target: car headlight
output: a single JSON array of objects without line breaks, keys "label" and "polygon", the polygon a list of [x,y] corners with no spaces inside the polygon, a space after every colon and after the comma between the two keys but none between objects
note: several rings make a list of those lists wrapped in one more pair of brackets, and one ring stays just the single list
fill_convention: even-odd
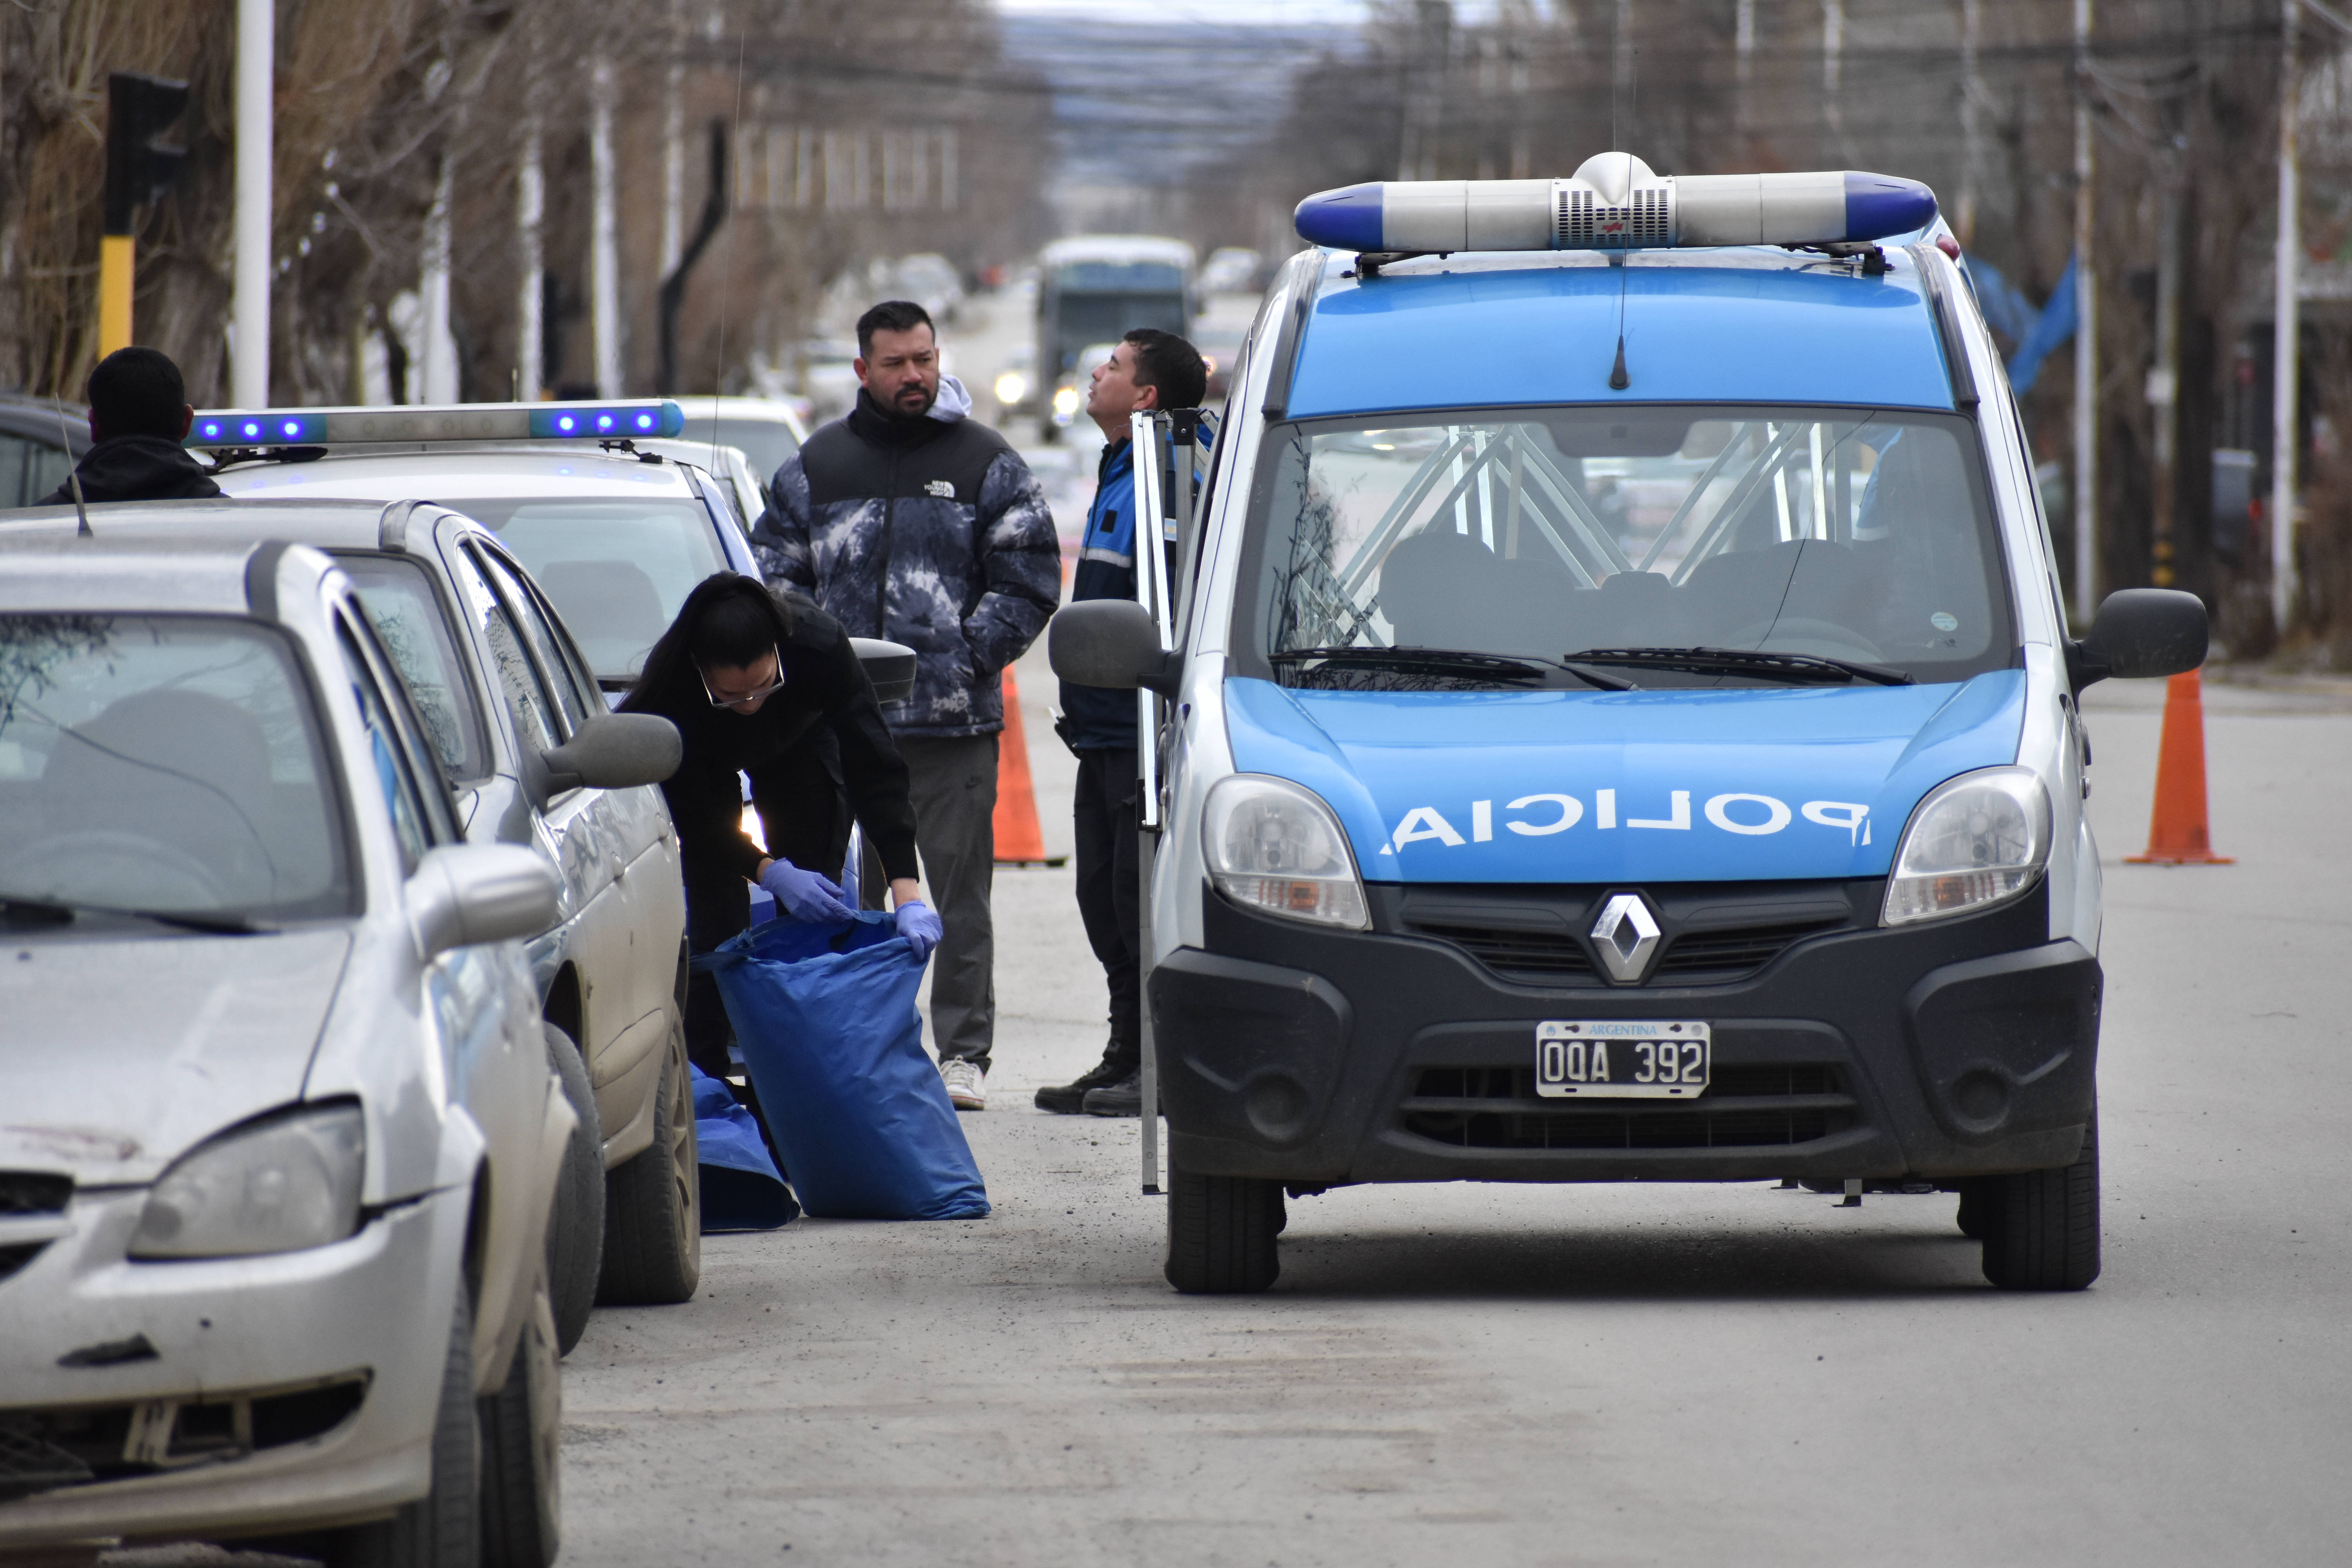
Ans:
[{"label": "car headlight", "polygon": [[1885,897],[1883,923],[1891,926],[1957,915],[2002,901],[2027,889],[2042,872],[2050,851],[2052,814],[2047,793],[2038,774],[2029,768],[2005,765],[1960,775],[1932,790],[1915,811],[1899,843]]},{"label": "car headlight", "polygon": [[322,1246],[348,1237],[358,1228],[364,1146],[362,1111],[354,1104],[297,1110],[230,1131],[194,1149],[168,1170],[151,1191],[128,1253],[139,1258],[223,1258],[285,1252]]},{"label": "car headlight", "polygon": [[1026,378],[1018,372],[1008,371],[1001,374],[993,384],[994,395],[1000,403],[1008,405],[1018,405],[1025,396],[1029,388]]},{"label": "car headlight", "polygon": [[1318,796],[1294,783],[1265,775],[1241,773],[1222,778],[1210,791],[1203,808],[1203,837],[1209,871],[1217,889],[1237,902],[1290,919],[1353,930],[1369,929],[1366,899],[1349,847],[1335,814]]},{"label": "car headlight", "polygon": [[1066,385],[1056,389],[1053,398],[1053,407],[1055,415],[1066,419],[1074,416],[1080,404],[1080,395],[1075,387]]}]

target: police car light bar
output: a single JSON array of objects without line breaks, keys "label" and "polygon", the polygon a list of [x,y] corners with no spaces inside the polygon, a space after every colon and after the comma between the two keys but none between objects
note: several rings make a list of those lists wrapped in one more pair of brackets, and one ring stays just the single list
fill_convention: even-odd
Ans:
[{"label": "police car light bar", "polygon": [[207,410],[197,413],[183,446],[195,449],[265,446],[502,440],[676,437],[683,433],[686,420],[679,405],[667,399],[637,402],[473,404],[440,406],[339,407],[257,411]]},{"label": "police car light bar", "polygon": [[1296,231],[1311,244],[1360,252],[1431,252],[1556,249],[1629,249],[1647,247],[1865,242],[1921,229],[1937,216],[1937,200],[1927,185],[1898,177],[1853,171],[1661,177],[1630,153],[1612,152],[1588,159],[1570,179],[1367,183],[1309,195],[1295,210]]}]

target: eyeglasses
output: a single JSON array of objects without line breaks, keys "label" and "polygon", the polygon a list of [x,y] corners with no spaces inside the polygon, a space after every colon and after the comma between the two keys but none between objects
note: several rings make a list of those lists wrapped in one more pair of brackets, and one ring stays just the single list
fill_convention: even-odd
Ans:
[{"label": "eyeglasses", "polygon": [[776,660],[777,678],[774,681],[755,690],[734,697],[720,698],[710,688],[706,672],[698,665],[698,672],[711,705],[716,708],[731,709],[762,699],[782,689],[785,682],[779,647],[771,654]]}]

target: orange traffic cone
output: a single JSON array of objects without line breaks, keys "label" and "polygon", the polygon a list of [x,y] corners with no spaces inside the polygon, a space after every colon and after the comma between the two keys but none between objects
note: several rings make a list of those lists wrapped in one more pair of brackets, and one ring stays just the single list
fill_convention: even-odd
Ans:
[{"label": "orange traffic cone", "polygon": [[2214,855],[2210,847],[2200,674],[2193,670],[2169,678],[2161,733],[2158,768],[2148,847],[2142,855],[2126,858],[2130,864],[2233,864],[2233,858]]},{"label": "orange traffic cone", "polygon": [[1003,704],[1004,725],[1000,740],[1000,773],[993,817],[994,861],[998,864],[1044,864],[1054,868],[1065,865],[1068,857],[1048,857],[1043,843],[1017,684],[1012,668],[1003,670]]}]

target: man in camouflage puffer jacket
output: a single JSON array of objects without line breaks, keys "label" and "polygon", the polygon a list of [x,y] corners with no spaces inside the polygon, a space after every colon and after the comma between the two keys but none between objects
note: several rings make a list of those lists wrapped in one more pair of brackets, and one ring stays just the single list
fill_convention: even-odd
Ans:
[{"label": "man in camouflage puffer jacket", "polygon": [[1027,649],[1058,605],[1060,584],[1059,542],[1040,487],[1022,459],[998,434],[966,416],[971,403],[958,383],[940,375],[933,324],[919,304],[887,300],[858,321],[860,395],[849,416],[820,428],[773,477],[771,506],[752,530],[752,542],[771,584],[808,593],[852,635],[886,637],[917,649],[917,674],[909,699],[883,711],[912,778],[919,851],[945,932],[936,954],[931,1002],[943,1079],[959,1109],[982,1110],[992,1037],[992,825],[1002,714],[1001,670]]}]

